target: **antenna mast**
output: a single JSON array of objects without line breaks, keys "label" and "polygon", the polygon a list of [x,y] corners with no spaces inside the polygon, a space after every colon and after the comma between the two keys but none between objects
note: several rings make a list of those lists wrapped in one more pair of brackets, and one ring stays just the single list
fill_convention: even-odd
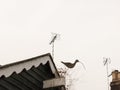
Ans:
[{"label": "antenna mast", "polygon": [[110,58],[103,58],[105,60],[103,62],[105,67],[106,64],[106,66],[107,78],[108,90],[109,90],[109,77],[108,73],[109,75],[108,69],[108,65],[110,62]]},{"label": "antenna mast", "polygon": [[49,44],[51,45],[52,43],[52,56],[54,60],[54,43],[57,38],[58,38],[58,34],[54,33],[53,32],[53,37]]}]

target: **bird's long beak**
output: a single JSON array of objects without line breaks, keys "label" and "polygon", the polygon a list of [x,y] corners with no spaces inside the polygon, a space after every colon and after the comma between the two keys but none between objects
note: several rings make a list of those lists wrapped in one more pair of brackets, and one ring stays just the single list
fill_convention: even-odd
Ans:
[{"label": "bird's long beak", "polygon": [[86,70],[86,69],[85,65],[81,62],[79,60],[79,64],[80,62],[85,70]]}]

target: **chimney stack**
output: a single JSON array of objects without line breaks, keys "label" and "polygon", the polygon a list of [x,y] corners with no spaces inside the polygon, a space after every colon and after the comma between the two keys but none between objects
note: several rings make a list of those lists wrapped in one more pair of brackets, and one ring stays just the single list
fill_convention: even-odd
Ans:
[{"label": "chimney stack", "polygon": [[120,72],[118,70],[114,70],[112,73],[112,80],[113,82],[119,80],[120,80]]}]

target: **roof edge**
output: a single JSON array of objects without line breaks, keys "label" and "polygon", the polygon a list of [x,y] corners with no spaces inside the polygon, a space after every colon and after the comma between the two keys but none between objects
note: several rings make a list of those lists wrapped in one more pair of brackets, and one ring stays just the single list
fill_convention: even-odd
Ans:
[{"label": "roof edge", "polygon": [[[0,69],[12,66],[13,65],[20,64],[26,62],[31,61],[37,58],[48,56],[50,56],[50,58],[51,58],[51,54],[49,53],[48,53],[41,55],[37,56],[27,59],[22,60],[8,64],[2,65],[1,64]],[[51,60],[52,60],[53,59],[51,59]]]},{"label": "roof edge", "polygon": [[55,74],[56,78],[59,77],[60,77],[60,76],[57,70],[56,66],[50,53],[48,53],[38,56],[27,59],[20,61],[8,64],[4,65],[0,67],[0,76],[5,75],[6,77],[10,76],[13,72],[19,73],[25,68],[27,70],[28,70],[34,65],[36,68],[39,64],[43,63],[41,64],[45,64],[48,60],[50,64],[50,67],[53,73]]}]

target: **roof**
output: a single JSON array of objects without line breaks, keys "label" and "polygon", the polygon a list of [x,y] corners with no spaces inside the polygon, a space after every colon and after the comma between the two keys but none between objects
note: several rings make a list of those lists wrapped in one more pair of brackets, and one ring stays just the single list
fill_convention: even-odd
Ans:
[{"label": "roof", "polygon": [[0,77],[3,75],[7,77],[9,76],[14,72],[19,73],[24,69],[28,70],[33,66],[37,67],[38,66],[41,64],[44,64],[48,62],[49,60],[50,66],[50,67],[52,71],[55,75],[57,77],[59,77],[59,75],[57,71],[56,67],[50,54],[51,53],[47,53],[47,54],[42,55],[31,58],[30,59],[22,60],[18,62],[16,62],[2,66],[0,68]]},{"label": "roof", "polygon": [[[5,65],[0,67],[0,90],[39,90],[43,89],[43,81],[55,78],[59,78],[60,77],[58,73],[55,65],[50,54],[48,54],[50,53],[39,56],[31,58],[26,60],[22,60],[22,61],[9,64]],[[57,86],[56,88],[53,90],[56,90]]]}]

